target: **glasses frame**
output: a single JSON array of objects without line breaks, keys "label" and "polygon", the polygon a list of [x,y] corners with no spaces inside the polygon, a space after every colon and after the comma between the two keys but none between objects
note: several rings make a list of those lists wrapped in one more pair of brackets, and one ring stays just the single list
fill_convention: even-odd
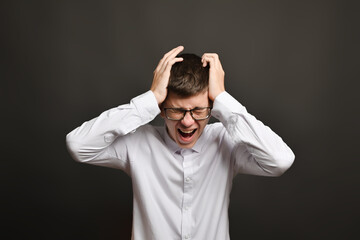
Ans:
[{"label": "glasses frame", "polygon": [[[165,113],[166,118],[170,120],[179,121],[181,121],[185,116],[187,112],[190,112],[191,117],[195,120],[197,121],[204,120],[208,119],[211,115],[211,113],[212,107],[198,107],[188,110],[180,108],[163,108]],[[167,115],[167,111],[165,111],[169,109],[178,110],[179,110],[183,112],[183,114],[182,118],[178,119],[176,119],[172,118]],[[195,110],[199,110],[200,109],[209,109],[209,113],[208,114],[205,118],[201,118],[199,119],[194,117],[193,115],[193,111]]]}]

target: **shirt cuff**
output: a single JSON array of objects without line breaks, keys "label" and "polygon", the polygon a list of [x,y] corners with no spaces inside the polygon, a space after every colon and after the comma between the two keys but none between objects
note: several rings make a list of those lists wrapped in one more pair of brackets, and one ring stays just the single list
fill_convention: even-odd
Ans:
[{"label": "shirt cuff", "polygon": [[156,99],[152,91],[150,90],[132,99],[133,104],[134,104],[142,118],[145,120],[151,120],[155,118],[160,112],[160,108],[159,107]]},{"label": "shirt cuff", "polygon": [[228,121],[234,113],[240,114],[242,113],[246,113],[246,108],[228,93],[224,91],[215,98],[212,111],[212,116],[213,116],[218,119],[223,123],[227,123]]}]

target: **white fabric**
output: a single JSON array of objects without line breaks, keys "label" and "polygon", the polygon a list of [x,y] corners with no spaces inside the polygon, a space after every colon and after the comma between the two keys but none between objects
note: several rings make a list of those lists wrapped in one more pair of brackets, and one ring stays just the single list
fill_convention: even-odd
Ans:
[{"label": "white fabric", "polygon": [[96,118],[84,123],[67,135],[67,144],[70,152],[75,160],[92,164],[116,168],[123,170],[132,178],[133,192],[133,240],[169,240],[173,239],[220,240],[230,239],[229,234],[228,207],[233,177],[238,173],[268,176],[279,176],[289,168],[294,160],[294,154],[278,135],[247,112],[245,108],[227,92],[223,92],[215,99],[212,113],[220,122],[207,125],[202,134],[192,149],[181,149],[168,135],[165,127],[155,127],[147,124],[161,112],[152,91],[149,91],[131,100],[130,104],[122,105],[104,112]]}]

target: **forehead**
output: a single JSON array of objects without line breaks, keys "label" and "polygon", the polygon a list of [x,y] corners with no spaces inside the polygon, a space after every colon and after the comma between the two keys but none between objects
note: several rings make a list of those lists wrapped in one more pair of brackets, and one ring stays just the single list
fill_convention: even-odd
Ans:
[{"label": "forehead", "polygon": [[164,107],[173,107],[178,108],[191,109],[197,107],[208,107],[209,105],[208,91],[206,91],[195,95],[184,97],[185,96],[180,96],[172,92],[169,92],[165,101],[164,102]]}]

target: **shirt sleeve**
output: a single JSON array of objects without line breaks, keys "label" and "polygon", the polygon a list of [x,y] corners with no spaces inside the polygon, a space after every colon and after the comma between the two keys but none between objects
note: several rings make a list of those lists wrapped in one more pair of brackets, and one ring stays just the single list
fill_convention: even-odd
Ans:
[{"label": "shirt sleeve", "polygon": [[295,157],[293,152],[281,138],[267,126],[247,112],[246,108],[242,105],[227,92],[223,92],[215,98],[212,114],[215,117],[220,120],[227,130],[227,135],[234,144],[232,155],[234,162],[234,168],[235,174],[239,173],[268,176],[281,176],[292,164]]},{"label": "shirt sleeve", "polygon": [[[66,135],[66,143],[69,151],[74,160],[97,165],[109,167],[118,168],[128,172],[128,162],[126,150],[126,136],[133,132],[138,128],[146,124],[155,118],[160,112],[156,99],[151,90],[132,99],[129,104],[124,104],[101,113],[98,117],[84,123]],[[120,144],[116,144],[117,148],[114,150],[113,141],[120,141]],[[123,149],[118,149],[119,147]]]}]

